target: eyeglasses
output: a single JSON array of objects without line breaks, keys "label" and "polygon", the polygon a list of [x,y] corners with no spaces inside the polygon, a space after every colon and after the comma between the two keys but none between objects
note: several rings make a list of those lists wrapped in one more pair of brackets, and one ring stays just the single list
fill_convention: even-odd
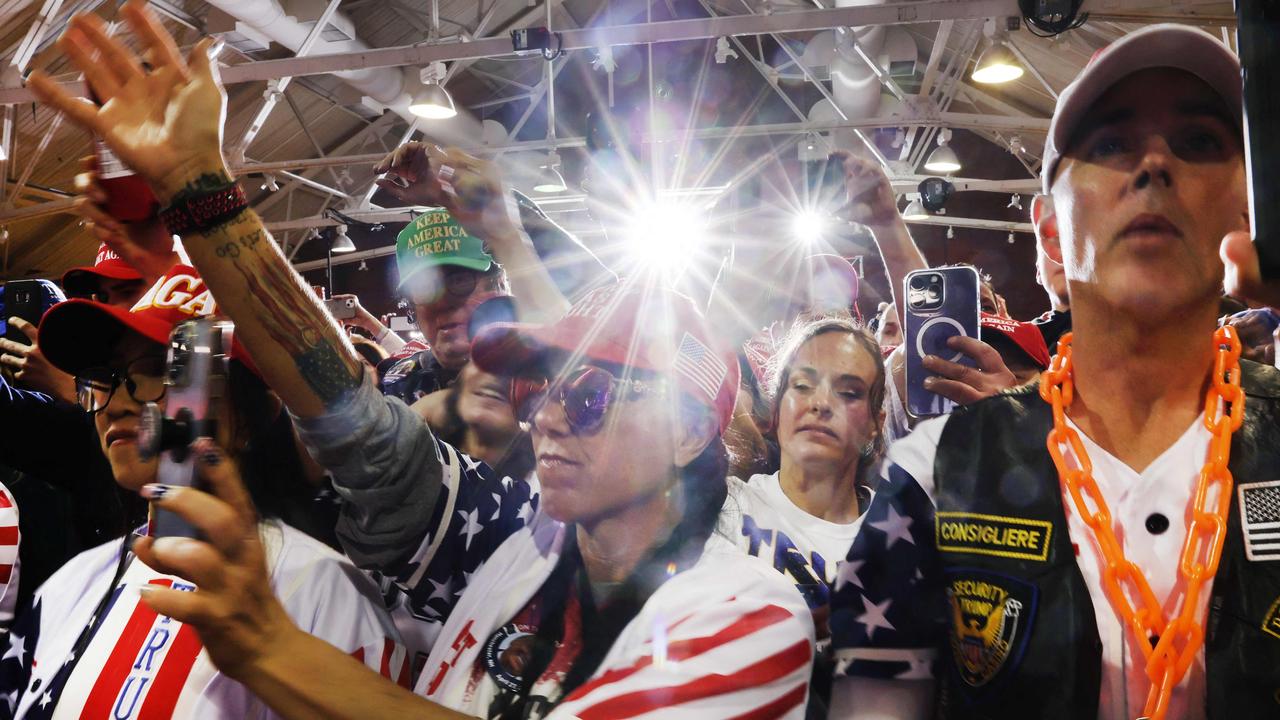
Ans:
[{"label": "eyeglasses", "polygon": [[664,394],[665,383],[616,378],[604,369],[592,366],[584,366],[570,374],[552,388],[548,379],[515,378],[512,382],[511,401],[514,415],[521,429],[526,432],[530,431],[535,416],[553,392],[558,400],[573,431],[580,435],[590,435],[599,431],[610,408],[615,400]]},{"label": "eyeglasses", "polygon": [[94,367],[82,371],[75,377],[77,400],[82,409],[92,414],[98,413],[109,404],[117,388],[123,385],[131,398],[141,404],[160,401],[166,393],[165,374],[166,359],[161,356],[144,356],[131,361],[122,375],[109,367]]},{"label": "eyeglasses", "polygon": [[465,299],[473,293],[478,283],[481,273],[474,271],[464,269],[443,272],[440,277],[430,280],[422,278],[410,284],[409,293],[414,304],[430,305],[447,298],[457,301]]}]

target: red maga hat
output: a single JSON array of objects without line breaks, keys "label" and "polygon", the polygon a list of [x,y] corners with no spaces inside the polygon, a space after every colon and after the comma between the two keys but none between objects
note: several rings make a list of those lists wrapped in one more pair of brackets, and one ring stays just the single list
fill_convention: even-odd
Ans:
[{"label": "red maga hat", "polygon": [[558,372],[568,361],[591,360],[673,376],[683,391],[713,411],[723,432],[731,420],[739,384],[739,370],[736,357],[709,327],[705,318],[687,296],[668,290],[623,282],[599,288],[580,299],[559,322],[543,325],[500,323],[485,327],[473,342],[472,359],[484,371],[509,376],[541,372]]}]

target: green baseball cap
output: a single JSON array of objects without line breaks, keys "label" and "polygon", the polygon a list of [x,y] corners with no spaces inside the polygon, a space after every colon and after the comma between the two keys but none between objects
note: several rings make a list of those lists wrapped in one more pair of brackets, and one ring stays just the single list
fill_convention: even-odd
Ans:
[{"label": "green baseball cap", "polygon": [[443,265],[454,265],[480,272],[487,272],[494,263],[493,257],[485,251],[481,240],[471,235],[443,208],[428,208],[397,234],[396,255],[401,289],[411,279],[425,268]]}]

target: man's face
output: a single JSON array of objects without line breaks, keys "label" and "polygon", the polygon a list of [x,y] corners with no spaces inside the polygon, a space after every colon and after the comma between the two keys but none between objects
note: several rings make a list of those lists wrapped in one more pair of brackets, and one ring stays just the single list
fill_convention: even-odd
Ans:
[{"label": "man's face", "polygon": [[1247,196],[1239,128],[1217,94],[1203,82],[1186,72],[1162,68],[1137,72],[1113,86],[1087,114],[1061,162],[1059,173],[1051,190],[1063,263],[1074,302],[1083,297],[1099,298],[1104,305],[1134,313],[1167,316],[1169,312],[1215,299],[1224,275],[1218,252],[1220,241],[1227,232],[1246,228]]},{"label": "man's face", "polygon": [[876,338],[877,342],[882,348],[891,347],[896,347],[902,343],[902,333],[895,304],[887,303],[881,312],[877,328]]},{"label": "man's face", "polygon": [[1065,271],[1061,263],[1056,262],[1047,255],[1042,249],[1038,248],[1037,254],[1036,275],[1037,283],[1043,287],[1048,295],[1053,309],[1061,309],[1069,305]]},{"label": "man's face", "polygon": [[91,299],[101,303],[127,310],[132,307],[142,296],[148,288],[142,279],[116,279],[101,277]]},{"label": "man's face", "polygon": [[468,326],[476,306],[496,294],[491,278],[473,270],[452,266],[443,266],[439,272],[423,271],[425,277],[411,287],[410,294],[419,328],[439,363],[448,370],[459,370],[470,360],[470,340]]}]

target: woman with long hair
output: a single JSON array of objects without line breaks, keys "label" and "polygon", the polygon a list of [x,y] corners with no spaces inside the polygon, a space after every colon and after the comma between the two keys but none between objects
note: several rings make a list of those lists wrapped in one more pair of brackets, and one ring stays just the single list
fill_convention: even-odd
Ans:
[{"label": "woman with long hair", "polygon": [[871,482],[883,453],[881,428],[884,420],[885,369],[874,338],[850,317],[837,315],[810,320],[794,326],[784,338],[771,370],[772,427],[780,452],[780,469],[776,473],[753,475],[747,482],[731,477],[721,527],[746,553],[767,559],[802,592],[814,614],[818,643],[810,704],[810,716],[825,717],[831,669],[827,653],[829,597],[837,577],[837,565],[844,559],[861,525],[862,513],[871,498]]}]

